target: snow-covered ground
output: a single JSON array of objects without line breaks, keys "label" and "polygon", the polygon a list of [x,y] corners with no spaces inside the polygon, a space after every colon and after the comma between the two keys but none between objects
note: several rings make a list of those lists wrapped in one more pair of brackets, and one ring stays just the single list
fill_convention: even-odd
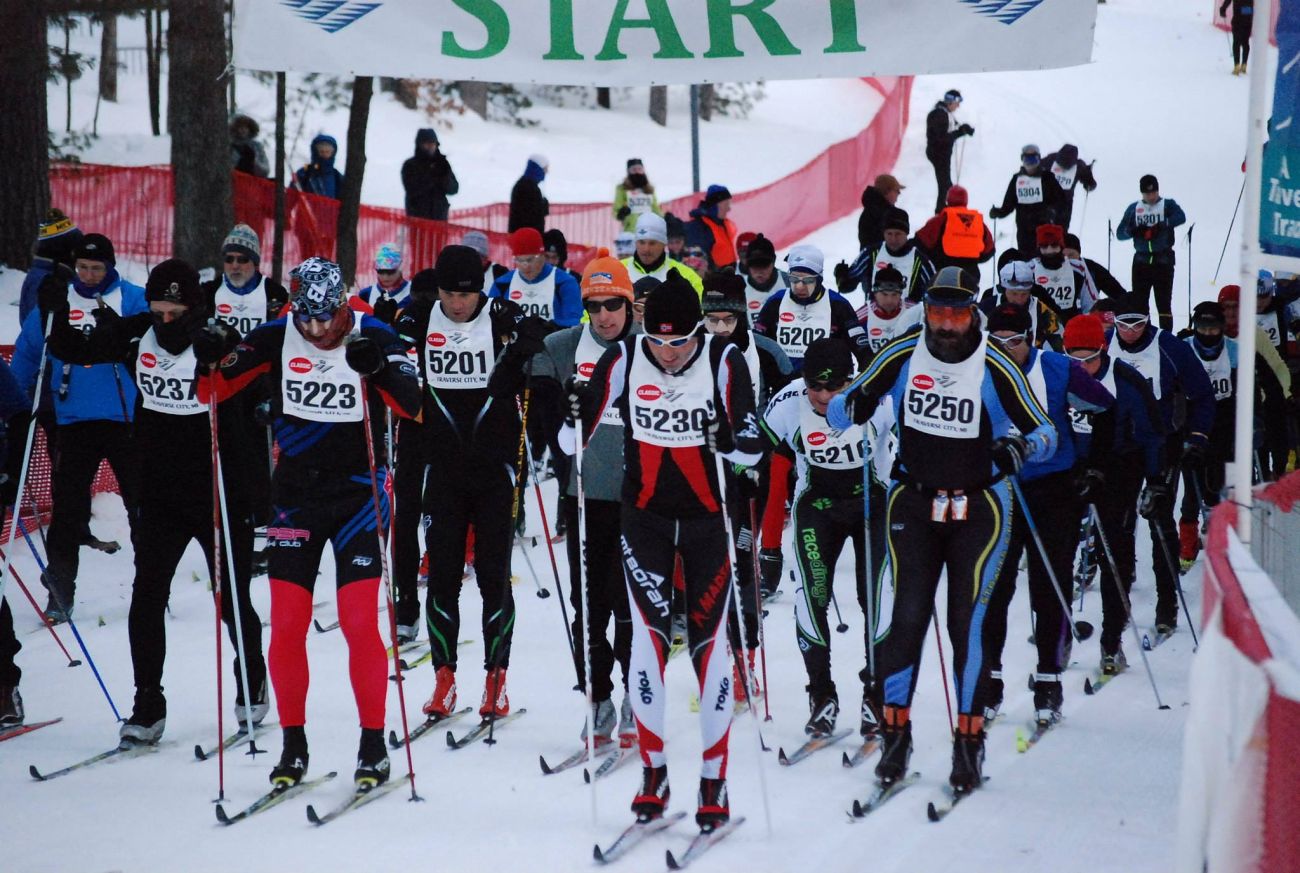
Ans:
[{"label": "snow-covered ground", "polygon": [[[632,765],[599,786],[599,827],[591,827],[587,788],[575,772],[543,778],[535,757],[558,757],[575,748],[583,709],[569,667],[557,599],[537,599],[526,565],[517,560],[519,621],[510,676],[511,702],[530,713],[501,731],[499,744],[450,752],[438,736],[416,742],[413,750],[422,804],[404,803],[399,793],[319,831],[305,823],[301,799],[226,831],[213,822],[217,764],[194,762],[189,749],[214,737],[213,619],[198,548],[190,547],[174,582],[166,680],[170,716],[162,749],[145,759],[102,766],[45,785],[30,782],[25,767],[55,768],[113,745],[117,728],[87,666],[71,670],[12,587],[29,719],[65,716],[64,723],[0,745],[0,795],[10,800],[0,821],[3,869],[19,871],[172,870],[323,871],[432,866],[438,869],[574,870],[588,867],[592,840],[608,841],[623,823],[639,775]],[[1031,716],[1024,680],[1034,661],[1023,580],[1011,608],[1006,657],[1007,720],[991,729],[984,789],[939,826],[926,823],[924,808],[947,778],[950,752],[944,694],[932,640],[927,641],[915,709],[915,768],[924,779],[864,822],[849,824],[844,810],[870,786],[869,769],[843,770],[835,748],[787,770],[758,750],[754,724],[746,714],[734,724],[730,775],[732,809],[750,822],[699,864],[700,871],[918,871],[966,867],[1019,873],[1163,870],[1171,867],[1191,639],[1185,628],[1150,657],[1168,711],[1158,711],[1131,638],[1125,644],[1133,668],[1093,698],[1082,695],[1083,679],[1099,658],[1095,640],[1077,646],[1066,682],[1065,723],[1024,756],[1015,752],[1015,728]],[[962,180],[981,209],[1000,198],[1023,143],[1034,140],[1046,151],[1072,141],[1096,164],[1100,187],[1074,218],[1089,256],[1105,262],[1106,217],[1117,221],[1143,173],[1152,171],[1197,224],[1193,257],[1195,299],[1210,295],[1209,283],[1239,187],[1247,82],[1229,76],[1225,36],[1209,26],[1205,8],[1178,0],[1111,0],[1099,10],[1094,65],[1074,70],[919,79],[899,175],[915,228],[933,204],[933,180],[922,154],[924,113],[947,87],[959,87],[967,98],[961,115],[978,129],[964,152]],[[583,150],[602,149],[600,184],[583,190],[546,133],[490,127],[471,149],[451,144],[480,124],[465,118],[446,139],[454,160],[506,161],[491,185],[461,197],[464,203],[501,199],[523,155],[545,142],[556,170],[550,194],[556,200],[601,197],[621,170],[623,153],[641,153],[666,189],[685,154],[679,132],[605,148],[611,126],[578,133]],[[85,552],[75,618],[119,708],[129,709],[132,689],[126,623],[132,566],[130,546],[114,556]],[[308,704],[313,773],[351,770],[357,734],[342,637],[313,634],[309,644],[314,681]],[[766,620],[772,723],[763,726],[768,746],[798,745],[806,709],[789,584]],[[686,707],[694,679],[681,658],[669,667],[668,743],[676,809],[692,810],[699,748],[696,720]],[[836,580],[849,632],[835,636],[834,671],[846,709],[842,725],[854,724],[862,624],[845,555]],[[746,179],[755,184],[794,168],[822,145],[797,153],[791,136],[753,138],[734,154],[706,154],[706,173],[755,166],[781,168]],[[272,734],[259,743],[270,755],[227,757],[226,794],[234,807],[262,792],[280,741]],[[476,705],[481,691],[479,597],[471,582],[462,597],[463,636],[478,640],[461,651],[461,701]],[[828,110],[837,89],[858,94],[856,82],[808,84],[807,99],[826,99],[793,119],[794,126],[844,123],[840,137],[861,126],[855,111]],[[618,863],[628,871],[661,870],[663,848],[683,846],[688,827],[677,827]],[[95,499],[97,535],[128,541],[120,500],[106,494]],[[812,236],[835,259],[852,254],[855,216]],[[1153,584],[1148,557],[1142,557],[1133,600],[1142,626],[1152,621]],[[411,718],[432,688],[432,672],[421,666],[406,685]],[[332,565],[327,560],[318,579],[319,618],[333,619]],[[539,138],[504,157],[491,151],[493,134]],[[1176,312],[1185,312],[1186,259],[1180,233]],[[1200,566],[1184,578],[1193,614],[1199,617]],[[29,585],[39,585],[31,556],[19,548],[15,567]],[[391,154],[404,157],[416,121],[404,119]],[[1128,248],[1116,242],[1111,259],[1118,277],[1127,278]],[[344,781],[310,795],[319,806],[347,793]],[[766,832],[758,765],[765,774],[774,830]],[[1080,616],[1100,625],[1099,598],[1090,591]],[[146,118],[140,103],[119,129],[138,130]],[[253,593],[264,618],[268,615],[266,582],[258,580]],[[544,545],[530,555],[551,589]],[[389,728],[400,727],[395,687],[389,697]],[[529,498],[530,533],[541,533],[535,503]],[[1236,270],[1235,241],[1223,272]],[[1001,246],[1011,239],[1009,225],[1000,224]],[[394,755],[394,772],[405,772],[404,756]],[[1142,531],[1137,554],[1152,554]],[[567,593],[564,553],[557,554]]]}]

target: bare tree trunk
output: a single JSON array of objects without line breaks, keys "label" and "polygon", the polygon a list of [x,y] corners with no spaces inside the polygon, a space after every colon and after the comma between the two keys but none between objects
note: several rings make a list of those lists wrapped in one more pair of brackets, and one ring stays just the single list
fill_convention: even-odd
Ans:
[{"label": "bare tree trunk", "polygon": [[223,0],[182,0],[173,0],[173,13],[169,16],[168,51],[170,57],[168,123],[172,131],[171,160],[174,170],[173,253],[201,269],[206,266],[218,267],[221,244],[233,221],[231,185],[232,168],[225,107],[225,86],[220,76],[226,65],[225,54]]},{"label": "bare tree trunk", "polygon": [[661,126],[666,126],[668,109],[667,102],[667,86],[652,86],[650,90],[649,109],[649,118]]},{"label": "bare tree trunk", "polygon": [[161,135],[161,111],[160,100],[162,11],[149,10],[144,13],[146,32],[146,46],[147,82],[151,127],[153,136]]},{"label": "bare tree trunk", "polygon": [[119,70],[117,47],[117,15],[109,14],[104,17],[102,25],[101,48],[99,62],[99,92],[102,99],[108,102],[117,102],[118,68]]},{"label": "bare tree trunk", "polygon": [[488,94],[487,83],[474,81],[459,81],[458,88],[462,100],[467,108],[481,118],[486,119],[487,111],[487,100]]},{"label": "bare tree trunk", "polygon": [[598,87],[596,90],[596,102],[599,107],[605,109],[611,109],[611,104],[610,89],[607,87]]},{"label": "bare tree trunk", "polygon": [[699,86],[699,113],[701,120],[710,122],[714,106],[715,89],[713,84],[703,84]]},{"label": "bare tree trunk", "polygon": [[286,211],[285,171],[286,157],[285,129],[286,123],[286,72],[276,72],[276,105],[275,166],[273,177],[276,186],[273,240],[274,254],[272,272],[272,280],[281,284],[283,273],[283,252]]},{"label": "bare tree trunk", "polygon": [[17,269],[26,269],[30,264],[35,231],[49,204],[48,161],[48,124],[46,104],[47,57],[46,14],[42,3],[11,3],[5,16],[6,24],[4,38],[0,40],[0,119],[0,154],[5,155],[5,172],[0,173],[0,262]]},{"label": "bare tree trunk", "polygon": [[365,141],[371,100],[373,92],[373,77],[357,77],[354,81],[346,144],[347,159],[340,199],[337,229],[337,256],[345,283],[349,287],[354,285],[357,259],[357,227],[361,192],[366,161]]}]

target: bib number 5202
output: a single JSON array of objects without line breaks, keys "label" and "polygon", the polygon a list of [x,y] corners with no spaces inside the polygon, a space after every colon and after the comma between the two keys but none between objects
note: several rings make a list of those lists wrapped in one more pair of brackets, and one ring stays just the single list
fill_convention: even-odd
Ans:
[{"label": "bib number 5202", "polygon": [[818,339],[826,337],[828,333],[824,328],[812,327],[791,327],[781,326],[778,331],[778,344],[784,348],[789,347],[806,347]]}]

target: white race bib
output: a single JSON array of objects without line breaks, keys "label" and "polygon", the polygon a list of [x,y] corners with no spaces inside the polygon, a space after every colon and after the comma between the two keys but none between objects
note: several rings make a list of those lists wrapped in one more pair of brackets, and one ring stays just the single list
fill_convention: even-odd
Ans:
[{"label": "white race bib", "polygon": [[267,299],[264,279],[259,281],[256,288],[245,294],[239,294],[233,291],[223,278],[214,296],[215,317],[238,331],[241,336],[246,336],[254,329],[266,321]]},{"label": "white race bib", "polygon": [[1035,258],[1031,263],[1034,280],[1038,288],[1049,296],[1060,309],[1067,312],[1076,308],[1079,302],[1076,290],[1074,267],[1066,259],[1059,268],[1053,270],[1044,266],[1039,258]]},{"label": "white race bib", "polygon": [[754,324],[760,311],[770,296],[788,287],[778,273],[775,285],[767,291],[762,291],[755,288],[750,284],[750,279],[746,276],[746,305],[750,326]]},{"label": "white race bib", "polygon": [[431,308],[425,342],[425,377],[427,385],[434,389],[481,389],[487,387],[495,360],[492,325],[489,313],[492,304],[485,304],[475,319],[465,323],[457,323],[447,318],[439,302]]},{"label": "white race bib", "polygon": [[[284,413],[304,420],[334,423],[362,421],[361,392],[361,376],[346,363],[346,343],[340,343],[335,349],[321,350],[306,341],[291,321],[286,327],[282,353],[282,409]],[[360,330],[360,315],[354,315],[351,334],[358,335]]]},{"label": "white race bib", "polygon": [[627,191],[626,200],[626,204],[633,215],[640,215],[650,211],[653,204],[653,196],[638,189]]},{"label": "white race bib", "polygon": [[986,364],[987,334],[982,333],[979,346],[966,360],[953,364],[940,361],[929,352],[923,337],[917,343],[912,354],[904,400],[904,425],[913,430],[937,436],[964,439],[976,439],[980,437],[981,414],[981,393]]},{"label": "white race bib", "polygon": [[1161,399],[1162,393],[1160,373],[1161,357],[1159,346],[1159,334],[1164,331],[1158,331],[1146,348],[1139,352],[1127,352],[1120,347],[1117,330],[1110,343],[1109,353],[1113,358],[1123,361],[1136,369],[1150,384],[1155,399]]},{"label": "white race bib", "polygon": [[[1206,372],[1215,394],[1216,401],[1221,401],[1229,398],[1233,395],[1232,382],[1232,366],[1226,339],[1225,345],[1216,358],[1209,360],[1203,358],[1198,352],[1197,356]],[[1194,352],[1196,348],[1193,337],[1189,337],[1185,340],[1192,345]]]},{"label": "white race bib", "polygon": [[509,298],[523,309],[526,315],[537,316],[550,321],[554,316],[553,311],[554,303],[556,270],[552,268],[546,277],[534,283],[526,283],[517,270],[512,274],[509,289]]},{"label": "white race bib", "polygon": [[1058,163],[1054,161],[1051,170],[1059,185],[1063,190],[1068,192],[1073,188],[1075,184],[1079,166],[1077,162],[1068,169],[1064,168]]},{"label": "white race bib", "polygon": [[868,339],[873,352],[879,351],[885,345],[914,325],[920,320],[913,308],[905,305],[894,316],[887,318],[881,315],[875,306],[870,307],[866,325]]},{"label": "white race bib", "polygon": [[1034,176],[1026,174],[1019,174],[1016,179],[1016,190],[1017,202],[1022,205],[1043,203],[1043,180],[1041,176]]},{"label": "white race bib", "polygon": [[881,270],[887,267],[894,267],[903,277],[902,293],[905,298],[908,294],[917,255],[915,247],[910,247],[905,255],[893,255],[889,253],[887,248],[883,245],[879,248],[872,271],[872,275],[862,284],[874,287],[875,275]]},{"label": "white race bib", "polygon": [[831,427],[824,416],[818,415],[808,400],[805,390],[800,409],[800,430],[805,454],[809,463],[816,467],[836,470],[861,469],[863,462],[863,427],[856,424],[844,431],[838,431]]},{"label": "white race bib", "polygon": [[673,448],[705,445],[704,427],[714,414],[714,375],[709,363],[711,336],[699,339],[702,346],[694,362],[683,372],[671,376],[654,365],[645,339],[641,338],[628,375],[628,401],[634,439],[647,444]]},{"label": "white race bib", "polygon": [[[1074,432],[1084,434],[1090,434],[1093,430],[1090,414],[1081,411],[1070,405],[1069,412]],[[1114,366],[1110,365],[1105,373],[1098,380],[1113,397],[1117,397]]]},{"label": "white race bib", "polygon": [[1153,204],[1149,204],[1144,201],[1138,201],[1135,206],[1135,217],[1134,222],[1137,227],[1150,227],[1162,223],[1165,217],[1165,211],[1164,200],[1162,199]]},{"label": "white race bib", "polygon": [[830,336],[831,324],[831,310],[829,292],[823,293],[821,299],[808,305],[795,303],[790,291],[780,301],[775,340],[788,357],[798,360],[805,356],[808,346],[816,340]]},{"label": "white race bib", "polygon": [[1261,313],[1257,312],[1256,317],[1257,327],[1267,336],[1270,343],[1276,348],[1281,349],[1285,343],[1281,333],[1278,316],[1276,312]]},{"label": "white race bib", "polygon": [[173,355],[160,348],[152,326],[139,341],[136,372],[136,382],[139,389],[143,407],[156,412],[179,415],[192,415],[206,413],[209,408],[197,400],[197,360],[191,345],[178,355]]},{"label": "white race bib", "polygon": [[[581,326],[581,335],[575,351],[575,361],[576,379],[584,383],[589,382],[598,362],[607,349],[599,344],[593,334],[593,328],[589,325]],[[599,424],[622,428],[623,420],[616,406],[611,403],[606,405]]]}]

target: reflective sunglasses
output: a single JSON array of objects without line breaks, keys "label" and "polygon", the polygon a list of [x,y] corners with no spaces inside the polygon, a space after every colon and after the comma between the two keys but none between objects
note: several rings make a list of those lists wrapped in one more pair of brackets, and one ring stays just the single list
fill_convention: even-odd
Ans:
[{"label": "reflective sunglasses", "polygon": [[601,311],[614,312],[621,310],[626,302],[624,298],[616,297],[603,300],[597,300],[591,299],[583,301],[584,308],[586,312],[593,314],[597,313]]},{"label": "reflective sunglasses", "polygon": [[398,274],[401,271],[398,269],[377,269],[376,273],[381,276],[389,276]]},{"label": "reflective sunglasses", "polygon": [[674,348],[679,348],[684,346],[694,338],[693,334],[671,340],[665,339],[648,334],[645,335],[646,340],[655,346],[662,347],[666,346]]},{"label": "reflective sunglasses", "polygon": [[324,323],[332,321],[337,314],[337,311],[332,313],[318,313],[314,314],[295,310],[293,314],[296,323],[303,324],[313,321]]},{"label": "reflective sunglasses", "polygon": [[225,256],[224,261],[227,264],[247,264],[251,262],[251,258],[243,255],[230,254]]},{"label": "reflective sunglasses", "polygon": [[1096,359],[1101,356],[1102,350],[1094,350],[1085,348],[1067,349],[1067,354],[1073,359],[1081,363],[1087,363]]},{"label": "reflective sunglasses", "polygon": [[990,334],[989,339],[1005,349],[1014,349],[1018,348],[1027,341],[1027,336],[1024,332],[1006,337],[998,337]]},{"label": "reflective sunglasses", "polygon": [[973,307],[968,304],[955,306],[932,303],[927,303],[925,313],[926,321],[936,329],[964,329],[970,326],[974,317]]},{"label": "reflective sunglasses", "polygon": [[1129,314],[1115,317],[1115,322],[1119,327],[1130,330],[1136,330],[1141,328],[1148,324],[1149,320],[1149,316]]}]

